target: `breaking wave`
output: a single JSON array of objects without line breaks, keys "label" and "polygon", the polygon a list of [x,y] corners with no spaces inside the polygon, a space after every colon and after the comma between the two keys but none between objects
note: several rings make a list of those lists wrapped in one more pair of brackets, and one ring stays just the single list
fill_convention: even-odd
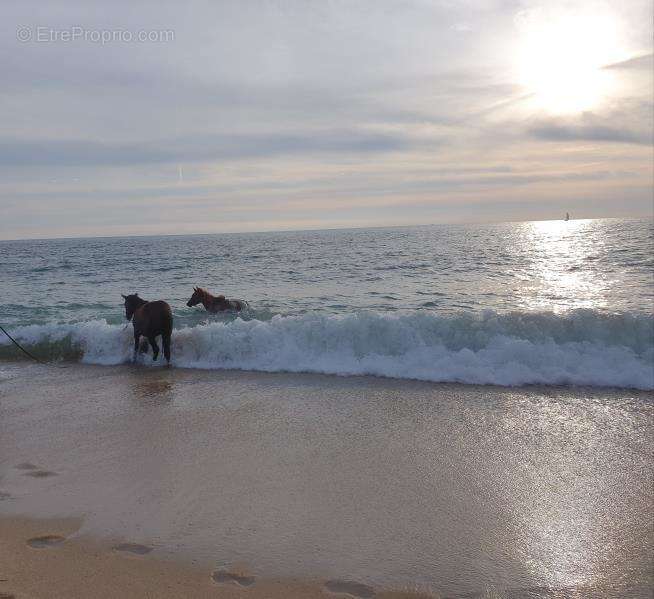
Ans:
[{"label": "breaking wave", "polygon": [[[588,310],[577,310],[565,314],[522,312],[503,314],[492,312],[440,315],[424,312],[401,314],[358,312],[341,315],[276,316],[269,320],[234,320],[230,322],[213,322],[175,330],[173,336],[173,365],[192,368],[325,373],[343,375],[374,375],[394,378],[511,386],[535,384],[608,386],[654,390],[654,316],[643,314],[609,314]],[[12,328],[10,332],[23,345],[42,359],[71,360],[97,364],[118,364],[130,361],[132,347],[132,328],[96,320],[71,324],[32,325]],[[15,359],[19,351],[5,338],[0,341],[0,357]],[[140,356],[143,363],[151,363],[151,356]]]}]

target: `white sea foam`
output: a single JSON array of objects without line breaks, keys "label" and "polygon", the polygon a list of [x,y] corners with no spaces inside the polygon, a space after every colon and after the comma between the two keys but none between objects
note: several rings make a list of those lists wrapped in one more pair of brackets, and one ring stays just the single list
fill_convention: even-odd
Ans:
[{"label": "white sea foam", "polygon": [[[519,312],[500,314],[489,312],[441,316],[426,311],[399,315],[362,312],[333,316],[319,315],[277,316],[269,320],[218,322],[175,330],[173,337],[173,364],[193,368],[326,373],[344,375],[373,375],[440,382],[507,385],[538,384],[609,386],[654,390],[654,318],[647,315],[607,314],[589,310],[577,310],[566,314]],[[53,359],[78,359],[86,363],[117,364],[129,361],[132,349],[132,329],[99,321],[89,321],[75,324],[33,325],[12,329],[18,341],[41,356]],[[3,339],[1,355],[16,354]],[[151,357],[143,356],[144,362],[149,363]]]}]

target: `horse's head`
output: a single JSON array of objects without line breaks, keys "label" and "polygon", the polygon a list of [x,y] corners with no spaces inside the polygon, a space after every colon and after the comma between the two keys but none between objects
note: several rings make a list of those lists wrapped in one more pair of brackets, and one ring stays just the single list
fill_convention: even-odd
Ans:
[{"label": "horse's head", "polygon": [[187,307],[192,307],[202,302],[205,293],[203,289],[194,286],[194,290],[193,294],[187,303]]},{"label": "horse's head", "polygon": [[121,294],[124,299],[125,312],[125,316],[127,320],[131,320],[135,310],[144,303],[144,300],[138,297],[138,294],[131,294],[126,296]]}]

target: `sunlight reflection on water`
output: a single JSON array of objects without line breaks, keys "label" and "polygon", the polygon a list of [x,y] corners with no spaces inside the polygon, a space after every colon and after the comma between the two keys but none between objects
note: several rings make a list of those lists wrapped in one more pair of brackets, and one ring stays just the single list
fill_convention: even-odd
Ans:
[{"label": "sunlight reflection on water", "polygon": [[550,309],[556,312],[568,308],[572,297],[576,308],[590,308],[601,309],[610,307],[610,294],[612,286],[615,282],[600,270],[588,267],[588,263],[598,256],[606,253],[605,242],[602,236],[602,231],[593,226],[593,220],[578,220],[574,221],[544,221],[524,223],[517,241],[525,246],[525,252],[531,256],[530,271],[526,274],[524,307],[531,309]]}]

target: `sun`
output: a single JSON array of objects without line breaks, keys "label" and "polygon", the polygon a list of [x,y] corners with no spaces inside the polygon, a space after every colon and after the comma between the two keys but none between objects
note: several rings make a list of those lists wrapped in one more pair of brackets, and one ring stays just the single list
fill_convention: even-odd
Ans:
[{"label": "sun", "polygon": [[616,21],[608,15],[570,15],[532,14],[518,21],[519,38],[515,52],[515,64],[518,80],[530,96],[532,104],[537,108],[555,114],[567,114],[591,110],[599,105],[610,93],[613,83],[613,74],[603,66],[625,59],[625,55],[620,49]]}]

